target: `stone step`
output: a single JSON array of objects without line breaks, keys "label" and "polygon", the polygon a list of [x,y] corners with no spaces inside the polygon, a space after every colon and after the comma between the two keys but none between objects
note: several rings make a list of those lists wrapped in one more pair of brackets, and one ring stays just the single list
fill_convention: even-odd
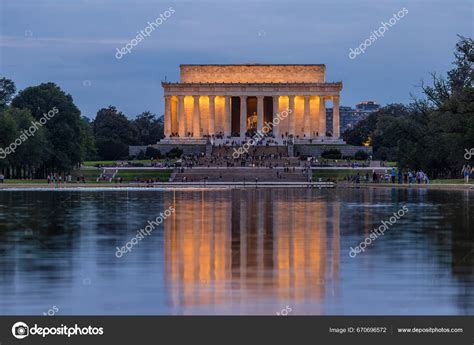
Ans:
[{"label": "stone step", "polygon": [[300,169],[294,171],[286,172],[282,169],[267,169],[263,168],[249,169],[236,168],[222,169],[205,169],[194,168],[190,169],[185,169],[184,172],[178,171],[172,181],[183,181],[184,177],[188,181],[199,181],[206,180],[210,182],[231,182],[242,181],[255,182],[256,177],[261,182],[274,182],[283,181],[304,182],[308,180],[308,175]]}]

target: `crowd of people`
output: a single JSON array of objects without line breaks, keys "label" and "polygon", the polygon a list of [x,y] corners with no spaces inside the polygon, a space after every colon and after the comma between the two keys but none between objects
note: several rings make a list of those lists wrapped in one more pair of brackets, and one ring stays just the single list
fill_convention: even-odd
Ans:
[{"label": "crowd of people", "polygon": [[[48,184],[54,183],[52,184],[65,183],[71,183],[73,180],[73,176],[71,175],[52,174],[48,174],[46,179]],[[76,176],[76,183],[86,183],[85,178],[82,174],[81,176]]]},{"label": "crowd of people", "polygon": [[198,167],[263,167],[270,168],[283,167],[290,164],[287,156],[282,152],[264,153],[259,151],[258,148],[252,148],[246,153],[241,155],[237,158],[233,157],[231,148],[220,145],[216,147],[215,152],[212,156],[207,156],[203,153],[197,154],[183,155],[181,158],[180,165],[187,168]]},{"label": "crowd of people", "polygon": [[394,183],[403,184],[429,184],[430,180],[427,174],[421,169],[417,171],[410,169],[397,169],[393,167],[389,170],[381,171],[372,170],[372,173],[366,172],[366,174],[357,172],[357,174],[349,175],[346,177],[346,181],[357,183],[363,182],[370,183],[389,183],[396,184]]},{"label": "crowd of people", "polygon": [[72,176],[70,175],[52,174],[48,174],[47,177],[47,182],[48,184],[53,183],[62,183],[71,182],[72,180]]},{"label": "crowd of people", "polygon": [[360,167],[368,167],[370,163],[370,159],[365,162],[358,162],[351,160],[353,159],[346,158],[348,159],[330,160],[328,159],[311,157],[309,161],[312,167],[326,167],[330,166],[345,167],[359,168]]},{"label": "crowd of people", "polygon": [[[153,178],[141,179],[137,177],[136,176],[133,180],[133,183],[139,183],[150,184],[162,182],[167,182],[163,180],[161,180],[158,176],[157,178]],[[115,183],[118,184],[116,183],[120,184],[123,183],[123,179],[120,177],[115,179]]]},{"label": "crowd of people", "polygon": [[[272,173],[278,178],[284,178],[284,173],[295,173],[295,167],[302,168],[301,172],[311,177],[311,167],[329,164],[329,160],[312,157],[305,159],[290,158],[287,152],[276,147],[268,149],[260,146],[250,147],[248,151],[242,154],[237,158],[233,157],[233,146],[219,144],[214,146],[213,154],[209,156],[203,153],[199,153],[184,155],[177,162],[166,161],[166,165],[180,168],[179,172],[184,172],[184,168],[203,167],[254,167],[276,169]],[[361,183],[424,184],[430,184],[429,175],[421,169],[411,169],[381,166],[372,170],[360,170],[356,168],[367,167],[356,162],[344,159],[337,162],[348,168],[352,168],[351,173],[344,177],[345,181],[353,183]],[[49,173],[46,178],[48,184],[72,183],[74,178],[71,174]],[[465,163],[461,170],[461,175],[465,184],[469,184],[469,179],[474,170],[469,163]],[[103,173],[98,179],[118,183],[123,183],[122,177],[116,178],[112,175]],[[132,182],[151,184],[157,182],[162,182],[159,178],[151,179],[141,179],[135,178]],[[87,183],[84,175],[75,177],[76,183]],[[0,172],[0,183],[4,183],[5,175]],[[119,166],[125,166],[129,164],[125,161],[119,161]],[[157,160],[155,166],[164,166],[165,164]]]}]

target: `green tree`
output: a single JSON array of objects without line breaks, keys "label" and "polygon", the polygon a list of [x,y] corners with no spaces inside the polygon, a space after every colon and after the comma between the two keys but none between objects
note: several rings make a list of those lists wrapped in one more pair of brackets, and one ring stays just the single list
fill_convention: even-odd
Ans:
[{"label": "green tree", "polygon": [[365,143],[371,144],[371,137],[376,127],[379,114],[378,110],[377,112],[371,113],[364,119],[360,121],[352,128],[348,130],[343,133],[343,138],[348,144],[352,145],[361,146]]},{"label": "green tree", "polygon": [[[406,116],[409,112],[405,106],[401,104],[390,104],[370,114],[351,129],[346,131],[343,135],[344,140],[349,144],[359,146],[366,144],[369,144],[374,147],[374,154],[380,145],[381,146],[378,140],[386,134],[385,128],[379,125],[381,121],[388,123],[394,119],[402,116]],[[379,136],[379,139],[374,137]]]},{"label": "green tree", "polygon": [[99,110],[93,124],[93,128],[99,157],[101,159],[107,160],[124,159],[128,157],[128,146],[136,144],[138,136],[137,130],[123,113],[119,112],[115,107],[110,106],[107,108],[103,108]]},{"label": "green tree", "polygon": [[2,143],[4,147],[14,144],[15,151],[7,156],[4,162],[0,161],[0,165],[6,168],[8,177],[23,178],[30,178],[37,177],[38,170],[49,153],[47,149],[47,142],[45,134],[45,130],[41,127],[36,128],[32,125],[35,120],[27,109],[10,108],[0,114],[0,137],[3,138]]},{"label": "green tree", "polygon": [[12,112],[4,111],[0,113],[0,168],[5,174],[7,168],[11,167],[14,160],[12,156],[5,153],[5,149],[17,138],[17,134],[19,131],[18,126],[14,118],[11,113]]},{"label": "green tree", "polygon": [[45,170],[49,170],[57,172],[66,172],[81,162],[82,143],[81,142],[80,111],[74,103],[71,95],[65,93],[55,84],[50,82],[23,89],[13,100],[11,105],[17,108],[28,109],[36,120],[40,119],[54,108],[58,109],[58,113],[44,124],[50,151],[47,159],[44,163]]},{"label": "green tree", "polygon": [[433,79],[431,85],[422,84],[424,98],[415,100],[407,106],[399,105],[389,105],[370,115],[351,130],[345,133],[344,137],[349,144],[360,145],[369,141],[373,146],[375,158],[398,161],[400,167],[408,167],[414,169],[422,169],[433,177],[459,177],[460,170],[465,161],[464,156],[465,150],[474,148],[474,90],[472,86],[473,75],[474,47],[473,39],[461,37],[455,48],[454,68],[447,73],[446,79],[433,73]]},{"label": "green tree", "polygon": [[92,126],[88,118],[82,117],[80,122],[81,138],[81,161],[90,160],[97,160],[97,151],[94,134]]},{"label": "green tree", "polygon": [[183,152],[184,151],[177,147],[173,147],[167,154],[167,157],[172,159],[176,158],[180,158],[182,156]]},{"label": "green tree", "polygon": [[16,89],[15,85],[13,81],[4,77],[0,79],[0,110],[5,109],[10,102],[12,98],[16,91]]},{"label": "green tree", "polygon": [[145,157],[149,159],[157,159],[161,158],[161,152],[157,149],[151,146],[148,146],[146,149],[145,153]]},{"label": "green tree", "polygon": [[137,118],[133,121],[133,125],[136,127],[138,135],[137,144],[140,145],[148,145],[155,144],[164,137],[164,130],[162,118],[156,120],[156,116],[152,113],[148,111],[146,111],[137,116]]}]

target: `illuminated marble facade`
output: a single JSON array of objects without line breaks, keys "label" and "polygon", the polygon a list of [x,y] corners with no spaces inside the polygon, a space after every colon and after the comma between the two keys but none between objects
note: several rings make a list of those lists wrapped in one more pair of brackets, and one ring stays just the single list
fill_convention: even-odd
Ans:
[{"label": "illuminated marble facade", "polygon": [[[253,65],[180,65],[180,82],[163,82],[165,102],[165,115],[164,124],[165,138],[176,140],[197,139],[218,134],[227,137],[245,137],[249,117],[257,116],[256,130],[261,130],[265,122],[271,122],[276,114],[289,109],[293,110],[279,125],[274,127],[273,134],[278,138],[291,136],[301,139],[324,139],[329,131],[334,139],[340,138],[339,109],[339,101],[342,82],[329,83],[325,81],[325,65],[271,65],[255,64]],[[326,128],[326,103],[331,100],[334,111],[334,119],[332,128]]]}]

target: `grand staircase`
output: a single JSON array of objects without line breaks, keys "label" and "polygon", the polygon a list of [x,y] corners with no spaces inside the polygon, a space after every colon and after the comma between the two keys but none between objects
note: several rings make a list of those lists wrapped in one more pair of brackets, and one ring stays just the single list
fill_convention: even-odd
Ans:
[{"label": "grand staircase", "polygon": [[102,172],[100,176],[97,178],[97,182],[102,181],[112,182],[113,178],[114,178],[118,171],[118,169],[112,168],[114,169],[105,168]]},{"label": "grand staircase", "polygon": [[214,146],[208,145],[205,156],[199,158],[198,165],[193,167],[178,168],[173,175],[172,182],[247,182],[251,183],[266,182],[307,182],[309,178],[307,171],[301,167],[301,162],[299,158],[289,156],[289,154],[287,146],[258,146],[250,147],[247,153],[239,157],[241,159],[234,159],[233,154],[239,146],[234,147],[224,146]]},{"label": "grand staircase", "polygon": [[276,169],[262,168],[242,168],[238,167],[226,168],[220,168],[216,167],[212,168],[184,168],[178,171],[174,177],[173,182],[181,182],[185,181],[190,182],[244,182],[255,183],[257,178],[259,182],[308,182],[308,175],[302,168],[290,168],[290,171],[286,172],[281,168]]}]

